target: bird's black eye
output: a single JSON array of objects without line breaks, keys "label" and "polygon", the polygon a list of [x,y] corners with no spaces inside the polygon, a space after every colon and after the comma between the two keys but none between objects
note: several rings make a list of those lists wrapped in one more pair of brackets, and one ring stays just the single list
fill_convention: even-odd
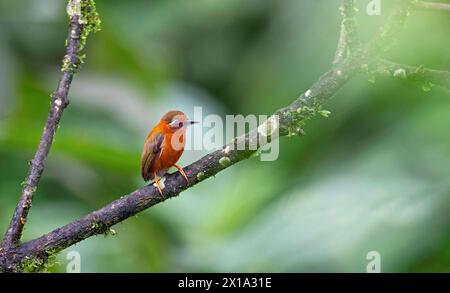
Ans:
[{"label": "bird's black eye", "polygon": [[179,126],[180,128],[183,126],[183,122],[179,122],[178,124],[178,128]]}]

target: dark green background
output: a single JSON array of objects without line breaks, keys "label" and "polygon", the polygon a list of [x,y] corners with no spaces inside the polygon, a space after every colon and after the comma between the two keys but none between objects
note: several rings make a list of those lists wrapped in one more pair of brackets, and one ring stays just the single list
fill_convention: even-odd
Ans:
[{"label": "dark green background", "polygon": [[[162,203],[116,226],[117,236],[93,237],[62,252],[51,271],[65,271],[67,251],[80,251],[82,272],[274,271],[366,272],[368,251],[380,251],[382,271],[450,271],[450,135],[450,92],[435,86],[429,92],[422,84],[368,76],[359,76],[348,83],[325,108],[332,112],[329,118],[315,118],[308,123],[305,137],[281,138],[279,159],[272,162],[262,162],[257,159],[245,161],[190,189],[177,198]],[[165,111],[175,108],[191,113],[194,106],[202,106],[205,113],[228,114],[269,114],[287,104],[308,88],[331,64],[339,32],[339,0],[283,0],[185,0],[135,1],[97,0],[97,7],[103,22],[103,29],[88,40],[86,62],[75,79],[70,94],[71,104],[65,113],[33,205],[23,239],[28,240],[78,218],[143,185],[138,170],[143,140],[151,127]],[[66,2],[57,0],[0,0],[0,232],[5,230],[21,190],[21,184],[27,172],[27,162],[34,153],[49,108],[49,95],[56,86],[67,32]],[[412,14],[387,57],[398,62],[450,71],[450,12],[420,10]],[[365,12],[366,0],[358,0],[358,19],[361,39],[367,42],[386,19],[396,1],[382,1],[382,15],[369,17]],[[181,161],[184,166],[201,157],[203,152],[186,152]]]}]

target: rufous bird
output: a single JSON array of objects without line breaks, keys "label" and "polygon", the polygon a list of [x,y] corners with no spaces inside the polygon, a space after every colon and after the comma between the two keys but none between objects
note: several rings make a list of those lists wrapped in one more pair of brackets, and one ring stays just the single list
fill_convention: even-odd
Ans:
[{"label": "rufous bird", "polygon": [[189,184],[189,181],[182,167],[176,164],[184,151],[185,143],[185,135],[187,127],[198,122],[190,120],[183,112],[174,110],[166,113],[155,127],[149,133],[145,141],[143,152],[141,158],[141,175],[145,181],[153,179],[160,194],[162,195],[162,190],[160,181],[157,177],[163,177],[167,172],[170,167],[176,167]]}]

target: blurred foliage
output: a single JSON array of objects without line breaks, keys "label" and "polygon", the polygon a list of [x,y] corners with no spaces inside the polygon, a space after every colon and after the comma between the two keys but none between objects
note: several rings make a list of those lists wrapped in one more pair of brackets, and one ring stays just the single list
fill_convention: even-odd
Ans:
[{"label": "blurred foliage", "polygon": [[[326,107],[332,112],[329,118],[315,119],[308,124],[305,137],[281,139],[279,160],[264,163],[254,159],[243,162],[188,190],[179,197],[156,206],[116,226],[117,236],[95,236],[61,253],[52,271],[65,271],[67,251],[76,250],[81,253],[82,272],[199,271],[310,271],[365,272],[367,252],[374,250],[381,252],[382,271],[450,271],[450,216],[450,135],[450,92],[436,86],[425,93],[420,84],[380,78],[371,84],[365,75],[349,82]],[[138,0],[132,1],[96,0],[104,28],[87,42],[86,62],[75,79],[70,93],[71,103],[65,114],[33,205],[24,237],[31,239],[73,220],[143,185],[139,175],[139,156],[146,133],[166,110],[176,108],[191,114],[194,106],[203,106],[204,113],[233,114],[268,114],[285,105],[307,88],[330,66],[339,32],[339,1],[321,0],[220,0]],[[49,95],[55,87],[64,50],[67,25],[64,0],[0,0],[0,231],[5,230],[21,189],[21,183],[27,172],[27,162],[34,152],[48,111]],[[411,16],[388,57],[398,62],[450,70],[450,13],[419,10]],[[358,18],[361,39],[368,40],[387,17],[396,1],[383,1],[382,15],[369,17],[365,13],[366,0],[360,0]],[[205,152],[186,151],[181,163],[186,165],[202,156]]]}]

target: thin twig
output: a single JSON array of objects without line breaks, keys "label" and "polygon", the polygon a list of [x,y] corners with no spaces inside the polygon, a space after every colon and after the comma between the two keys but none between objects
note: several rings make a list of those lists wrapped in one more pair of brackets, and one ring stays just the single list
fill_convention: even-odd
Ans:
[{"label": "thin twig", "polygon": [[392,77],[400,79],[409,80],[416,82],[423,83],[427,86],[436,85],[446,88],[450,90],[450,71],[437,70],[426,68],[422,65],[416,66],[412,66],[393,62],[388,60],[382,59],[375,59],[372,66],[375,73],[384,76]]},{"label": "thin twig", "polygon": [[448,3],[433,2],[423,1],[418,1],[416,4],[417,7],[421,8],[437,10],[441,10],[450,11],[450,4]]}]

